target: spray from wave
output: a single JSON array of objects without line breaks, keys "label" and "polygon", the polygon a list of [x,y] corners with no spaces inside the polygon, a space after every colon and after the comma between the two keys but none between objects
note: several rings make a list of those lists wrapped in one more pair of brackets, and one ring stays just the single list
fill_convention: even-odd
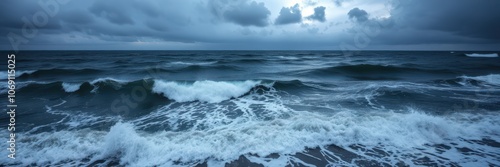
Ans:
[{"label": "spray from wave", "polygon": [[196,100],[204,102],[215,103],[230,99],[238,97],[246,93],[251,89],[260,83],[260,81],[229,82],[217,81],[197,81],[191,84],[185,83],[184,84],[176,82],[167,82],[159,80],[155,80],[153,91],[156,93],[162,94],[166,97],[174,100],[178,102],[185,102],[196,101]]}]

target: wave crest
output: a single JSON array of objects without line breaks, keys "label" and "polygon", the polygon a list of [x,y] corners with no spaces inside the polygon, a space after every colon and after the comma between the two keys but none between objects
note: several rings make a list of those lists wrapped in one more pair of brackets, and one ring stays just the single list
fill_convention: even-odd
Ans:
[{"label": "wave crest", "polygon": [[472,77],[468,76],[464,76],[460,78],[466,79],[470,79],[483,82],[492,85],[500,85],[500,74],[488,74],[490,75],[478,76]]},{"label": "wave crest", "polygon": [[79,90],[82,84],[78,83],[62,83],[62,86],[65,91],[65,92],[72,93],[70,92],[75,92]]},{"label": "wave crest", "polygon": [[489,58],[498,57],[498,54],[497,53],[485,54],[473,53],[471,54],[464,54],[468,57],[487,57]]},{"label": "wave crest", "polygon": [[184,84],[176,82],[167,82],[159,80],[155,80],[153,88],[154,93],[162,94],[166,97],[174,100],[178,102],[203,101],[201,102],[216,103],[221,102],[229,99],[238,97],[243,95],[259,84],[260,84],[260,81],[253,81],[235,82],[213,81],[197,81],[191,84]]}]

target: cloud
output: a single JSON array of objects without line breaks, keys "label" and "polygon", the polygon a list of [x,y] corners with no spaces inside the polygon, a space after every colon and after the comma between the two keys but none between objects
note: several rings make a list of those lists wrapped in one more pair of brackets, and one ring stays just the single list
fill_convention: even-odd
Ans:
[{"label": "cloud", "polygon": [[309,28],[307,31],[312,34],[317,34],[319,32],[319,28],[315,27],[313,28]]},{"label": "cloud", "polygon": [[344,2],[348,1],[350,0],[333,0],[335,5],[339,7],[341,7]]},{"label": "cloud", "polygon": [[350,19],[354,19],[359,22],[364,22],[368,20],[368,13],[364,10],[358,8],[355,8],[351,9],[348,13],[348,15]]},{"label": "cloud", "polygon": [[[368,49],[377,49],[377,46],[389,46],[400,49],[413,49],[409,47],[397,48],[401,45],[423,48],[430,45],[439,46],[471,46],[467,48],[488,48],[496,50],[500,47],[500,21],[500,15],[497,11],[500,1],[486,1],[479,3],[468,0],[435,0],[408,1],[392,0],[388,7],[384,9],[385,0],[347,2],[352,0],[330,0],[326,1],[312,0],[302,0],[304,6],[294,5],[290,7],[283,1],[247,0],[193,0],[189,1],[167,0],[128,1],[116,0],[87,0],[85,1],[72,1],[60,6],[56,16],[50,18],[46,24],[37,28],[37,33],[32,37],[25,37],[28,42],[22,44],[21,49],[160,49],[296,49],[300,48],[311,49],[317,48],[338,49],[338,45],[343,42],[355,44],[355,40],[369,39]],[[37,3],[15,0],[6,0],[0,7],[0,49],[9,50],[13,48],[7,34],[14,33],[22,37],[26,19],[33,25],[33,17],[37,12],[44,11]],[[320,22],[323,19],[330,24],[312,24],[308,26],[269,26],[276,25],[302,23],[302,18]],[[317,8],[312,15],[302,16],[301,8]],[[334,1],[343,4],[342,8],[335,7]],[[339,9],[331,12],[319,7],[326,7],[330,10],[334,8]],[[347,9],[342,16],[335,13]],[[142,45],[136,45],[137,40]]]},{"label": "cloud", "polygon": [[67,23],[78,24],[89,24],[93,22],[94,22],[94,17],[88,14],[89,13],[82,10],[75,10],[74,12],[68,13],[64,15],[61,15],[61,20],[62,20]]},{"label": "cloud", "polygon": [[168,30],[167,25],[166,27],[163,23],[162,25],[162,22],[154,21],[149,21],[144,24],[148,25],[146,26],[153,30],[163,32],[161,31],[166,31]]},{"label": "cloud", "polygon": [[326,20],[325,15],[325,11],[326,7],[322,6],[318,7],[317,6],[314,10],[314,14],[310,16],[306,17],[308,18],[306,19],[319,21],[321,22],[325,22]]},{"label": "cloud", "polygon": [[121,5],[118,4],[120,3],[114,3],[111,1],[96,1],[89,9],[90,12],[99,17],[105,18],[106,19],[112,23],[119,24],[119,25],[130,24],[134,24],[134,22],[130,16],[128,14],[127,10],[123,10]]},{"label": "cloud", "polygon": [[456,35],[477,38],[488,39],[498,41],[500,40],[500,21],[500,12],[498,12],[498,8],[500,5],[500,1],[481,1],[481,2],[466,0],[456,0],[451,3],[447,0],[437,0],[435,1],[425,0],[423,1],[403,1],[393,4],[396,8],[391,11],[391,17],[402,27],[410,27],[416,29],[449,32]]},{"label": "cloud", "polygon": [[283,7],[281,10],[279,15],[275,21],[275,24],[278,25],[291,24],[296,23],[300,23],[302,20],[302,16],[301,11],[299,7],[299,4],[295,4],[294,6],[290,7]]},{"label": "cloud", "polygon": [[320,2],[313,0],[312,0],[303,0],[303,4],[306,6],[313,6],[318,5],[316,4]]},{"label": "cloud", "polygon": [[353,38],[362,37],[366,41],[370,41],[368,45],[390,45],[394,46],[403,45],[410,45],[415,46],[419,45],[419,49],[429,46],[429,50],[434,46],[461,46],[454,49],[475,48],[487,48],[493,46],[500,47],[500,33],[497,32],[500,28],[500,22],[494,20],[500,20],[500,17],[495,6],[500,6],[500,1],[488,1],[484,3],[479,3],[466,0],[457,0],[450,4],[448,0],[424,0],[420,1],[392,1],[389,17],[375,17],[371,18],[369,13],[359,8],[355,8],[348,12],[348,17],[356,22],[349,31]]},{"label": "cloud", "polygon": [[264,27],[268,25],[269,24],[268,19],[269,15],[271,14],[269,10],[266,8],[264,3],[258,3],[254,1],[250,2],[252,3],[245,3],[241,5],[235,7],[229,10],[225,11],[223,15],[226,20],[240,25],[243,26],[251,26]]}]

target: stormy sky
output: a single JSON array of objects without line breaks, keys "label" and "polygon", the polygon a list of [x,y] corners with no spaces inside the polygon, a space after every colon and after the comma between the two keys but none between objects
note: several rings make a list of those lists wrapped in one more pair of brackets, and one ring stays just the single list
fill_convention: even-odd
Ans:
[{"label": "stormy sky", "polygon": [[301,50],[481,50],[500,50],[500,1],[496,0],[475,1],[471,0],[275,0],[271,1],[259,0],[102,0],[45,0],[31,1],[5,0],[0,8],[0,50],[7,50],[67,50],[191,50]]}]

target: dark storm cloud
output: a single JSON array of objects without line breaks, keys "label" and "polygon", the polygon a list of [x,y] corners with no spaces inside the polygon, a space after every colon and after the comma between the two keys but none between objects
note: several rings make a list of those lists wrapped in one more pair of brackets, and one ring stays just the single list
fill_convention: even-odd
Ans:
[{"label": "dark storm cloud", "polygon": [[308,18],[306,19],[319,21],[321,22],[325,22],[326,20],[325,15],[325,11],[326,7],[322,6],[318,7],[317,6],[314,10],[314,14],[310,16],[306,17]]},{"label": "dark storm cloud", "polygon": [[268,18],[271,13],[270,12],[265,6],[264,3],[258,3],[254,1],[253,1],[249,3],[244,3],[243,5],[237,6],[224,12],[223,15],[226,20],[243,26],[252,26],[263,27],[268,25]]},{"label": "dark storm cloud", "polygon": [[364,40],[369,41],[370,45],[374,44],[399,45],[419,45],[423,46],[432,44],[437,45],[471,45],[475,44],[479,45],[496,44],[498,47],[492,49],[500,48],[500,21],[500,13],[496,8],[500,5],[500,1],[481,1],[457,0],[453,1],[449,0],[437,0],[431,1],[424,0],[420,1],[393,1],[390,13],[390,17],[384,18],[371,18],[369,13],[361,9],[355,8],[348,12],[348,17],[356,21],[352,31],[353,38],[364,34]]},{"label": "dark storm cloud", "polygon": [[113,23],[121,25],[126,24],[134,24],[134,22],[132,19],[128,14],[127,10],[123,10],[123,8],[118,4],[111,1],[96,1],[89,9],[90,12],[99,17],[100,17],[104,18]]},{"label": "dark storm cloud", "polygon": [[151,4],[152,3],[147,3],[135,1],[134,6],[137,9],[141,12],[150,17],[155,18],[159,17],[161,14],[160,9],[159,9]]},{"label": "dark storm cloud", "polygon": [[[23,27],[26,25],[22,18],[27,16],[29,24],[34,24],[31,16],[35,13],[45,11],[36,3],[28,3],[24,1],[20,1],[8,0],[0,12],[0,30],[2,34],[0,44],[6,45],[11,43],[6,34],[13,33],[18,35],[27,44],[40,44],[39,41],[46,43],[50,40],[57,43],[64,42],[60,39],[56,39],[56,37],[63,37],[69,39],[78,36],[82,39],[88,40],[92,39],[101,42],[109,41],[124,42],[134,42],[145,38],[158,39],[164,41],[189,42],[211,40],[202,36],[196,31],[197,27],[186,28],[191,19],[177,13],[183,8],[174,6],[162,5],[158,3],[170,3],[166,1],[121,1],[117,0],[97,1],[70,1],[65,5],[59,3],[57,13],[54,17],[48,17],[49,22],[45,25],[36,27],[34,38],[46,38],[47,34],[53,38],[41,40],[23,37]],[[170,26],[176,29],[176,31],[168,31]],[[160,10],[159,6],[163,6],[163,11]],[[91,41],[86,42],[95,43]]]},{"label": "dark storm cloud", "polygon": [[359,22],[364,22],[368,20],[368,13],[364,10],[358,8],[354,8],[352,9],[347,13],[350,19],[354,19]]},{"label": "dark storm cloud", "polygon": [[500,40],[500,10],[497,9],[500,7],[500,1],[496,0],[482,1],[460,0],[429,0],[425,1],[394,1],[400,3],[395,3],[396,8],[391,13],[392,17],[400,26],[411,27],[416,29],[431,30],[449,32],[456,35],[476,38],[491,39],[496,41]]},{"label": "dark storm cloud", "polygon": [[295,6],[289,7],[283,7],[281,10],[279,15],[275,21],[275,24],[280,25],[296,23],[300,23],[302,18],[301,10],[300,9],[298,4],[293,5]]},{"label": "dark storm cloud", "polygon": [[[29,24],[33,24],[33,16],[40,11],[39,6],[35,3],[28,1],[5,0],[7,1],[2,1],[2,5],[0,7],[0,30],[4,36],[4,31],[17,31],[27,23]],[[57,29],[61,28],[60,22],[56,20],[49,20],[44,26],[39,28],[43,30],[46,29]],[[37,17],[37,20],[43,20],[39,18],[41,17]]]},{"label": "dark storm cloud", "polygon": [[336,6],[340,7],[340,5],[341,7],[343,3],[349,0],[333,0]]},{"label": "dark storm cloud", "polygon": [[93,22],[94,21],[94,17],[87,12],[83,10],[75,10],[75,11],[68,13],[64,15],[61,15],[61,20],[67,23],[80,24],[89,24]]},{"label": "dark storm cloud", "polygon": [[[357,7],[339,16],[320,7],[328,6],[323,1],[313,0],[303,1],[305,8],[320,6],[316,8],[313,15],[303,17],[298,5],[284,7],[279,3],[258,3],[264,0],[197,0],[189,1],[167,0],[128,1],[116,0],[94,0],[78,1],[74,0],[60,6],[56,16],[50,17],[46,24],[36,27],[35,36],[24,38],[30,42],[22,43],[27,48],[38,46],[47,46],[51,49],[63,49],[67,47],[105,49],[108,44],[114,44],[116,49],[131,49],[128,47],[143,42],[142,46],[149,47],[153,42],[165,45],[200,45],[204,49],[234,49],[249,47],[257,48],[275,48],[286,49],[305,48],[324,45],[326,49],[338,49],[333,46],[340,42],[354,43],[356,34],[369,40],[369,47],[380,45],[417,45],[424,49],[428,44],[443,45],[451,45],[455,44],[477,46],[485,45],[492,46],[496,49],[500,48],[500,12],[496,9],[500,5],[500,1],[444,0],[422,0],[418,1],[396,0],[386,9],[378,9],[388,0],[364,1],[359,0],[354,3],[344,3],[351,0],[329,0],[330,5],[338,5],[339,11],[348,6],[360,3]],[[7,34],[13,33],[23,37],[23,28],[28,24],[33,25],[33,15],[43,10],[37,2],[13,0],[5,0],[0,7],[0,49],[13,49]],[[326,17],[340,24],[326,28],[326,24],[310,23],[311,27],[275,26],[285,24],[301,23],[301,18],[326,22]],[[377,32],[363,36],[368,31]],[[50,2],[53,0],[42,0],[39,2]]]},{"label": "dark storm cloud", "polygon": [[168,27],[163,24],[163,23],[155,21],[151,21],[144,23],[150,28],[153,30],[160,31],[160,32],[165,31],[169,30],[168,29]]}]

